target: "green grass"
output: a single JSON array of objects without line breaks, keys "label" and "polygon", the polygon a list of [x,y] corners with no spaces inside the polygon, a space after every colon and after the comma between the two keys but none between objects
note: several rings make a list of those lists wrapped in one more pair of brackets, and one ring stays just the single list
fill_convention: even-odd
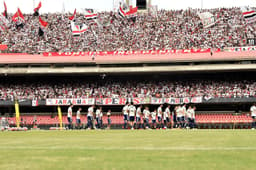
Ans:
[{"label": "green grass", "polygon": [[62,169],[76,170],[81,169],[148,169],[194,169],[209,170],[213,169],[238,170],[252,170],[256,169],[256,131],[246,130],[206,130],[186,131],[188,130],[146,131],[143,130],[137,131],[111,130],[109,131],[39,131],[17,132],[0,132],[0,169],[16,169],[20,170],[25,169],[41,170]]}]

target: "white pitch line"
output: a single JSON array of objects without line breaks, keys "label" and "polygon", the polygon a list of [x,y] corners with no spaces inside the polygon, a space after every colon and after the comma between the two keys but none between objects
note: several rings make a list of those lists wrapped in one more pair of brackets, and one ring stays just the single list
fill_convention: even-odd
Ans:
[{"label": "white pitch line", "polygon": [[116,150],[120,151],[125,150],[152,151],[223,151],[247,151],[256,150],[256,147],[156,147],[158,146],[154,147],[82,147],[84,146],[78,147],[72,147],[66,146],[68,147],[56,146],[43,147],[31,146],[26,147],[24,146],[20,146],[6,147],[0,146],[0,150],[24,150],[22,149],[31,150],[63,150],[67,149],[72,150]]}]

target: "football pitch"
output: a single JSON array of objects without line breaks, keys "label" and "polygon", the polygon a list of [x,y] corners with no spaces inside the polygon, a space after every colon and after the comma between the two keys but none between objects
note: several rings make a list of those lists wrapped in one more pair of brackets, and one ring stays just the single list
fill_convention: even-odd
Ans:
[{"label": "football pitch", "polygon": [[207,170],[211,169],[240,170],[252,170],[256,169],[256,131],[248,130],[152,130],[141,130],[137,131],[125,130],[104,130],[100,131],[38,131],[16,132],[0,132],[0,169],[20,170],[24,169],[43,170],[67,169],[71,170],[84,169],[186,169],[194,169]]}]

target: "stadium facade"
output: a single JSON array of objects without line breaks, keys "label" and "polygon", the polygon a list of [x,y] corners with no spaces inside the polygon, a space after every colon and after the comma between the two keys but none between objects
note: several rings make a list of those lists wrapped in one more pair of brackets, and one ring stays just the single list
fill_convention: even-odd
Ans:
[{"label": "stadium facade", "polygon": [[[8,82],[14,85],[19,85],[25,82],[29,85],[38,82],[51,86],[58,84],[65,84],[81,82],[87,82],[104,85],[105,83],[114,82],[130,82],[135,84],[151,81],[159,82],[163,81],[184,82],[198,81],[198,83],[211,80],[218,82],[224,81],[233,82],[242,82],[246,80],[251,80],[256,71],[254,48],[234,49],[214,52],[206,51],[182,51],[178,52],[168,51],[155,52],[149,51],[140,52],[140,54],[133,54],[119,53],[115,54],[77,53],[46,53],[38,55],[1,54],[1,78],[3,83]],[[111,109],[114,115],[113,127],[118,127],[122,126],[122,108],[126,101],[133,101],[137,106],[141,104],[145,106],[149,106],[151,110],[155,109],[160,104],[170,104],[173,110],[176,105],[186,103],[197,107],[198,124],[200,128],[233,128],[234,124],[238,128],[249,128],[251,123],[249,112],[250,106],[256,101],[256,97],[224,97],[214,98],[203,95],[199,96],[178,98],[172,97],[113,97],[100,98],[96,97],[82,98],[45,98],[41,99],[37,98],[31,99],[22,98],[18,99],[21,117],[27,121],[26,126],[32,127],[33,123],[33,118],[35,114],[40,121],[38,123],[41,128],[47,128],[51,126],[58,126],[59,122],[57,113],[57,107],[61,106],[63,113],[63,123],[67,124],[65,116],[67,113],[67,108],[71,103],[75,104],[75,109],[82,107],[82,115],[86,116],[88,107],[92,105],[103,106],[104,113]],[[0,100],[0,105],[2,109],[2,115],[9,116],[10,124],[15,125],[15,99]],[[213,114],[217,118],[207,118]],[[87,120],[83,120],[84,127]],[[105,116],[104,123],[108,122]]]},{"label": "stadium facade", "polygon": [[[212,9],[207,11],[194,9],[172,11],[158,10],[151,7],[149,1],[139,1],[134,8],[133,3],[121,4],[116,12],[106,12],[98,13],[93,9],[84,9],[84,13],[77,14],[75,9],[73,14],[48,14],[50,15],[40,14],[41,2],[35,7],[33,15],[29,14],[24,16],[19,8],[12,17],[8,16],[6,4],[4,12],[0,19],[1,33],[0,55],[1,95],[0,106],[2,110],[2,115],[10,117],[11,124],[15,126],[14,115],[20,114],[32,124],[34,115],[41,117],[41,125],[52,126],[58,124],[57,114],[61,108],[65,116],[69,105],[74,104],[74,109],[82,108],[82,115],[86,115],[88,107],[92,105],[102,106],[105,113],[110,108],[115,116],[113,123],[120,126],[122,122],[122,108],[128,101],[138,105],[149,106],[151,111],[162,104],[171,105],[173,111],[175,106],[185,104],[197,107],[198,124],[231,124],[233,128],[238,123],[240,128],[249,128],[252,120],[249,114],[249,107],[256,102],[256,92],[254,76],[256,69],[255,59],[256,55],[255,23],[256,17],[255,9],[249,8]],[[148,10],[138,14],[139,9],[146,9],[150,6]],[[200,114],[214,114],[208,117]],[[62,120],[67,123],[66,117]],[[232,20],[232,15],[236,16]],[[106,115],[104,121],[106,124]]]}]

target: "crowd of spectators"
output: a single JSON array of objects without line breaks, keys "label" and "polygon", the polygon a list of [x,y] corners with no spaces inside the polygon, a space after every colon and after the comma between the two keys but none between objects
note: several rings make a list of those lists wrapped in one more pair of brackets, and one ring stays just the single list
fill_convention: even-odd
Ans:
[{"label": "crowd of spectators", "polygon": [[166,97],[196,97],[201,96],[206,99],[213,98],[241,98],[256,97],[256,81],[212,81],[208,80],[192,81],[169,81],[171,80],[163,81],[139,81],[135,80],[125,81],[117,81],[111,80],[97,83],[83,80],[84,81],[69,81],[69,83],[62,82],[56,83],[8,83],[0,85],[0,100],[29,99],[63,98],[102,98],[135,97],[159,97],[157,98]]},{"label": "crowd of spectators", "polygon": [[[87,21],[82,14],[76,14],[75,22],[80,24],[84,23],[89,26],[87,31],[78,38],[74,38],[72,34],[69,17],[73,14],[69,13],[63,14],[43,14],[41,15],[49,24],[43,36],[38,35],[39,25],[38,18],[30,14],[23,15],[25,16],[24,28],[16,28],[16,23],[10,21],[10,27],[5,31],[0,31],[0,44],[8,44],[8,52],[13,53],[29,53],[33,54],[45,52],[66,52],[91,51],[146,50],[173,49],[212,48],[218,48],[240,46],[244,46],[248,45],[247,38],[256,38],[256,23],[246,23],[240,8],[218,8],[216,9],[199,9],[177,10],[160,10],[155,13],[138,13],[135,22],[127,18],[120,17],[117,13],[111,12],[104,12],[98,13],[98,19],[93,21]],[[204,28],[198,14],[207,11],[214,15],[216,22],[214,25],[208,28]],[[11,14],[7,20],[11,21]]]}]

